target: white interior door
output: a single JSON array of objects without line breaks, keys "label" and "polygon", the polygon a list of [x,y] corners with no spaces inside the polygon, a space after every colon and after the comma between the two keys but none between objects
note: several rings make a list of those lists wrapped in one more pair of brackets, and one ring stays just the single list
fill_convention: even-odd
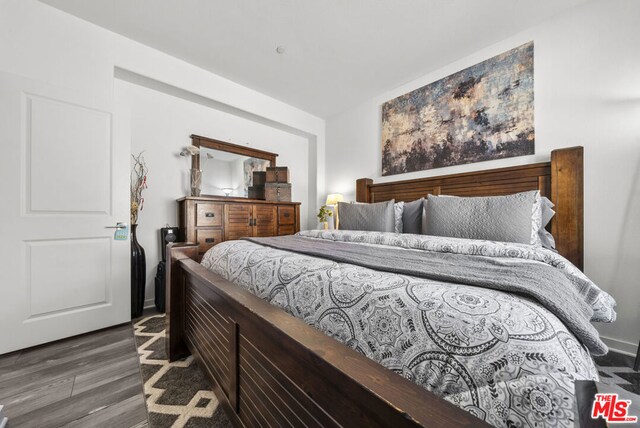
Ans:
[{"label": "white interior door", "polygon": [[118,222],[128,222],[130,140],[125,129],[114,116],[113,101],[90,99],[72,91],[0,72],[0,354],[125,322],[130,319],[130,244],[128,240],[115,241],[112,227]]}]

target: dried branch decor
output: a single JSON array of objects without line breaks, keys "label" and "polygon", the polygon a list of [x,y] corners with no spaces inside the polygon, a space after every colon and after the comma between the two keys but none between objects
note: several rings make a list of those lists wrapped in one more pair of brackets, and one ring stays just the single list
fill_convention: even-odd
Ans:
[{"label": "dried branch decor", "polygon": [[143,210],[144,199],[142,195],[143,191],[147,188],[147,178],[148,168],[143,156],[143,151],[136,155],[132,155],[131,186],[131,224],[137,224],[138,216],[139,211]]}]

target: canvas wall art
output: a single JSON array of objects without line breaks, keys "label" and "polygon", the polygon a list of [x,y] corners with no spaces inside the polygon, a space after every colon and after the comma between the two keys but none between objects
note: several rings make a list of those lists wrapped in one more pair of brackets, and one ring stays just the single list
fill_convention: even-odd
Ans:
[{"label": "canvas wall art", "polygon": [[535,137],[534,126],[534,44],[530,42],[382,104],[382,172],[383,176],[497,159],[534,154]]}]

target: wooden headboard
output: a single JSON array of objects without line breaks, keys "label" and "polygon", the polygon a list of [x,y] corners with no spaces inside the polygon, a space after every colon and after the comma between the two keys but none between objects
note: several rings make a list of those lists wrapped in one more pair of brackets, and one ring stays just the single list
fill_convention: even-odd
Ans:
[{"label": "wooden headboard", "polygon": [[398,201],[413,201],[429,194],[438,195],[443,194],[459,196],[495,196],[533,190],[540,190],[542,196],[548,197],[555,205],[556,214],[551,223],[551,232],[555,238],[557,251],[582,270],[583,266],[583,147],[572,147],[551,151],[551,161],[526,165],[456,174],[374,184],[373,180],[366,178],[358,179],[356,183],[356,201],[361,202],[380,202],[394,199]]}]

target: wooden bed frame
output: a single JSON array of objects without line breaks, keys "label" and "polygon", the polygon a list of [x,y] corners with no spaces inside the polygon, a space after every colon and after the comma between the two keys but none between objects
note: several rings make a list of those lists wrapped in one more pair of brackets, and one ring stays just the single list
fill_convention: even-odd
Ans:
[{"label": "wooden bed frame", "polygon": [[[441,427],[479,427],[488,426],[481,420],[378,364],[274,306],[196,263],[198,250],[195,244],[170,244],[168,248],[167,285],[167,354],[171,361],[193,354],[200,367],[209,379],[216,395],[231,421],[237,426],[294,426]],[[497,195],[538,189],[556,204],[552,229],[559,252],[582,269],[583,151],[580,147],[552,151],[551,162],[443,176],[374,184],[369,178],[357,181],[357,201],[374,202],[392,199],[409,201],[431,194],[474,195]]]}]

